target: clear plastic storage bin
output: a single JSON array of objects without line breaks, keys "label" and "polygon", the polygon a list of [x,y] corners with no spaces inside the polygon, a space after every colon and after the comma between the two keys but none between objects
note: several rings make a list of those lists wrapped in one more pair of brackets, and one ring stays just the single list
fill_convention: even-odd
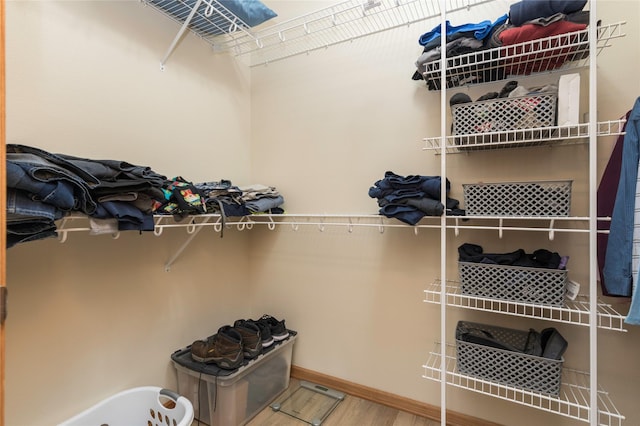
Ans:
[{"label": "clear plastic storage bin", "polygon": [[295,332],[290,331],[290,337],[286,340],[276,343],[265,352],[236,370],[225,370],[217,368],[214,364],[205,364],[191,360],[190,347],[175,352],[171,357],[178,376],[178,391],[192,402],[196,419],[210,426],[244,425],[282,393],[289,385],[291,361],[294,342],[297,336]]}]

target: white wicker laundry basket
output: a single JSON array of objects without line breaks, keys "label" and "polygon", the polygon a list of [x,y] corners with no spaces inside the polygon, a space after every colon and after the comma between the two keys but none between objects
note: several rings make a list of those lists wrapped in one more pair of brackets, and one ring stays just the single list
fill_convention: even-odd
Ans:
[{"label": "white wicker laundry basket", "polygon": [[188,399],[172,391],[154,386],[148,386],[129,389],[116,394],[100,402],[71,418],[59,424],[59,426],[80,426],[95,425],[118,426],[145,425],[162,426],[190,426],[194,418],[193,406]]}]

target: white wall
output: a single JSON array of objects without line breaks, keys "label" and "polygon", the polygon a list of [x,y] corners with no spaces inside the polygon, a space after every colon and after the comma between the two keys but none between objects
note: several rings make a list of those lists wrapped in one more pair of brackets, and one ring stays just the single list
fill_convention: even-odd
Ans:
[{"label": "white wall", "polygon": [[[252,69],[252,174],[279,187],[287,196],[288,213],[377,213],[376,200],[367,197],[368,188],[388,170],[401,174],[440,175],[440,157],[422,149],[424,137],[440,135],[440,92],[429,92],[423,83],[412,81],[413,64],[422,51],[416,39],[439,23],[428,21]],[[282,315],[301,332],[293,354],[296,365],[432,404],[440,404],[440,384],[422,378],[422,367],[439,336],[440,307],[422,302],[426,285],[439,276],[439,230],[421,230],[416,237],[411,229],[388,229],[381,235],[377,229],[356,228],[350,234],[345,227],[322,231],[310,227],[263,233],[252,247],[252,269],[255,277],[254,306],[274,306],[283,300]],[[588,151],[586,145],[470,153],[446,157],[453,197],[462,200],[462,183],[529,180],[573,179],[572,210],[575,215],[588,215]],[[636,47],[640,39],[637,23],[640,11],[636,2],[604,1],[598,3],[603,25],[626,20],[626,36],[601,53],[598,67],[600,87],[599,120],[617,119],[629,110],[640,93],[640,84],[635,76],[640,66]],[[494,252],[546,248],[570,255],[570,278],[584,283],[588,281],[588,243],[586,235],[557,234],[551,243],[545,234],[512,233],[499,240],[497,232],[465,231],[448,239],[449,278],[456,278],[456,247],[464,242],[475,242]],[[640,371],[632,360],[638,348],[639,330],[631,326],[628,333],[600,332],[600,380],[630,424],[640,423],[635,405],[640,389],[637,384]],[[449,388],[448,408],[508,425],[572,425],[580,422],[478,394]],[[447,319],[451,342],[456,321],[464,319],[522,328],[555,326],[570,340],[566,366],[588,370],[588,334],[585,328],[450,308]],[[454,25],[496,18],[507,11],[509,2],[499,2],[448,16]],[[502,88],[504,82],[450,90],[448,97],[460,91],[474,97]],[[600,170],[604,168],[615,137],[601,139]],[[558,74],[516,79],[529,87],[552,81]],[[296,2],[274,2],[281,11]],[[582,72],[585,101],[589,74]],[[312,10],[332,2],[315,2]]]},{"label": "white wall", "polygon": [[[239,184],[257,182],[276,186],[285,196],[287,212],[375,214],[378,208],[366,191],[388,169],[400,174],[440,175],[439,157],[422,150],[422,138],[439,134],[440,95],[409,79],[420,51],[416,38],[438,22],[429,21],[249,70],[231,57],[213,54],[206,44],[188,35],[161,71],[158,64],[178,29],[172,22],[137,2],[11,2],[7,2],[7,142],[39,146],[46,150],[96,158],[116,158],[150,166],[167,176],[180,175],[194,181],[228,178]],[[430,404],[439,404],[439,384],[422,378],[422,366],[439,334],[439,306],[423,303],[425,286],[439,275],[439,230],[363,229],[280,228],[274,232],[261,228],[248,233],[228,232],[222,240],[215,233],[203,231],[167,274],[162,266],[187,237],[178,229],[161,236],[126,234],[117,239],[75,234],[63,245],[51,239],[9,249],[7,262],[11,312],[7,324],[7,425],[52,424],[119,390],[141,384],[176,385],[169,354],[238,316],[272,313],[298,332],[293,364]],[[586,146],[577,146],[452,156],[448,158],[453,197],[462,199],[460,184],[480,180],[574,178],[574,213],[586,214]],[[606,23],[627,19],[627,35],[599,56],[600,119],[618,118],[631,108],[640,88],[634,76],[640,66],[635,50],[640,41],[640,9],[634,1],[599,1],[599,14]],[[600,380],[630,424],[640,424],[634,403],[640,390],[640,368],[635,367],[639,331],[632,327],[627,333],[600,332]],[[495,250],[551,248],[571,255],[571,278],[586,282],[586,237],[557,235],[552,246],[545,235],[512,234],[499,241],[495,232],[468,231],[447,240],[448,256],[455,260],[455,247],[466,241],[488,245]],[[574,425],[580,422],[465,391],[449,389],[448,408],[503,424],[532,425]],[[448,318],[450,340],[455,322],[460,318],[542,329],[546,324],[451,308]],[[587,330],[554,324],[571,340],[566,363],[586,370]],[[331,2],[268,1],[284,19]],[[498,16],[506,10],[499,4],[450,17],[457,24]],[[615,139],[602,140],[601,170]],[[476,97],[499,84],[461,89]],[[531,86],[552,76],[527,79]]]},{"label": "white wall", "polygon": [[137,164],[150,166],[169,177],[181,174],[193,181],[224,178],[242,180],[248,176],[249,134],[249,72],[228,56],[213,55],[210,46],[191,35],[187,36],[166,63],[166,71],[161,71],[160,62],[178,31],[176,24],[150,7],[136,1],[113,2],[103,1],[77,2],[30,2],[8,1],[7,6],[7,49],[8,143],[33,144],[46,149],[70,152],[95,158],[122,158]]},{"label": "white wall", "polygon": [[[138,2],[8,2],[7,11],[7,141],[86,158],[117,159],[148,166],[169,177],[178,175],[194,182],[224,179],[240,184],[249,184],[249,71],[229,57],[213,55],[209,46],[191,35],[186,36],[161,72],[160,61],[179,28],[167,18]],[[247,233],[225,232],[224,237],[207,227],[173,264],[170,273],[163,266],[189,237],[184,228],[165,231],[160,238],[150,234],[124,233],[115,241],[109,236],[92,237],[84,233],[70,234],[65,244],[49,240],[14,247],[7,253],[7,280],[12,302],[7,327],[6,425],[48,425],[63,420],[106,397],[132,386],[155,385],[176,389],[175,369],[170,364],[170,353],[215,332],[218,327],[250,314],[248,278]]]}]

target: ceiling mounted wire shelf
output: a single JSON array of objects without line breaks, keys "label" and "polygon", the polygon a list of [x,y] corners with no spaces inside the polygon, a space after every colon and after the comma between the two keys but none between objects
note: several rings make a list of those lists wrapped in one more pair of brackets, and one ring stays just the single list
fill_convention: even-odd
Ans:
[{"label": "ceiling mounted wire shelf", "polygon": [[[538,146],[552,146],[585,143],[589,136],[589,123],[582,123],[577,125],[561,126],[555,126],[527,129],[522,129],[449,136],[444,136],[444,148],[447,154],[451,154],[496,149],[514,148]],[[625,120],[621,119],[609,121],[597,122],[596,136],[610,136],[623,134],[622,130]],[[430,137],[424,139],[425,145],[424,150],[434,150],[438,154],[442,152],[442,137]]]},{"label": "ceiling mounted wire shelf", "polygon": [[238,32],[247,36],[251,36],[249,32],[249,26],[237,16],[224,6],[218,0],[204,0],[200,1],[194,0],[143,0],[144,5],[148,5],[161,12],[179,24],[183,24],[189,17],[193,11],[194,15],[188,24],[191,32],[205,39],[210,39],[217,36],[225,34]]},{"label": "ceiling mounted wire shelf", "polygon": [[[329,7],[254,31],[249,34],[231,33],[210,40],[216,49],[230,52],[237,56],[246,57],[250,66],[263,65],[290,57],[311,52],[341,43],[350,41],[373,34],[412,24],[440,16],[440,2],[429,0],[347,0]],[[492,0],[446,0],[447,12],[466,10],[473,6],[488,2]]]},{"label": "ceiling mounted wire shelf", "polygon": [[162,70],[166,62],[177,46],[187,30],[212,44],[214,39],[225,34],[233,34],[237,37],[241,35],[248,38],[253,38],[249,30],[250,26],[224,6],[217,0],[142,0],[143,4],[151,7],[181,25],[178,32],[161,61]]},{"label": "ceiling mounted wire shelf", "polygon": [[[563,367],[559,396],[555,396],[502,384],[472,376],[461,374],[457,368],[455,344],[447,344],[445,357],[446,383],[450,385],[531,407],[561,415],[585,422],[590,422],[590,408],[588,404],[590,400],[590,378],[588,373]],[[607,392],[600,387],[597,393],[598,401],[597,413],[599,425],[620,426],[625,418],[615,407]],[[424,366],[424,378],[437,381],[441,381],[442,372],[441,367],[441,343],[436,343]]]},{"label": "ceiling mounted wire shelf", "polygon": [[[446,58],[446,83],[447,88],[498,81],[521,75],[529,75],[561,70],[583,68],[589,66],[589,28],[582,30],[489,49],[480,50],[476,52]],[[609,40],[625,36],[622,28],[625,22],[619,22],[597,28],[596,55],[600,53],[603,49],[610,46]],[[439,90],[441,86],[441,60],[425,63],[425,69],[423,77],[430,90]]]},{"label": "ceiling mounted wire shelf", "polygon": [[[565,307],[549,306],[465,295],[461,291],[460,283],[452,280],[447,280],[446,289],[446,304],[450,306],[481,311],[497,312],[504,314],[535,319],[540,319],[585,326],[589,326],[590,310],[590,305],[588,297],[584,295],[578,295],[575,300],[565,300]],[[624,325],[625,316],[616,311],[616,307],[598,300],[597,305],[597,324],[599,328],[616,331],[625,332]],[[441,304],[441,281],[437,279],[430,283],[425,291],[425,303]]]}]

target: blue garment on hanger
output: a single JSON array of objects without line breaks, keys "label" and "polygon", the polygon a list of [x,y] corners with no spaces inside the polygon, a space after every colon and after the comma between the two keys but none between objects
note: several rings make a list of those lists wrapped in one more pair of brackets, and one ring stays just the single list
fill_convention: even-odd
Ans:
[{"label": "blue garment on hanger", "polygon": [[[508,19],[508,15],[506,14],[497,19],[493,22],[486,20],[479,23],[469,23],[458,26],[452,26],[449,20],[446,21],[446,33],[447,37],[451,36],[454,34],[464,32],[473,32],[475,39],[482,40],[488,35],[489,35],[493,28],[504,23]],[[441,25],[438,25],[430,31],[421,36],[418,41],[420,45],[424,46],[441,36]]]},{"label": "blue garment on hanger", "polygon": [[[625,131],[624,142],[622,149],[622,166],[616,201],[611,219],[611,229],[609,233],[609,242],[612,242],[612,233],[614,233],[614,248],[620,246],[620,250],[610,255],[609,251],[611,244],[607,246],[607,256],[605,260],[605,280],[609,288],[609,277],[613,276],[617,281],[613,284],[623,286],[619,290],[631,295],[631,305],[624,323],[629,324],[640,325],[640,285],[633,285],[633,264],[632,260],[633,250],[633,239],[635,220],[635,209],[637,193],[636,189],[638,176],[638,167],[640,163],[640,98],[638,98],[630,114]],[[640,276],[636,276],[635,282],[638,283]]]},{"label": "blue garment on hanger", "polygon": [[[597,191],[597,214],[598,218],[610,218],[612,215],[619,182],[621,173],[622,161],[622,153],[624,142],[624,135],[631,112],[630,109],[623,117],[625,121],[622,128],[623,134],[619,135],[606,167],[602,175]],[[610,228],[610,220],[598,220],[597,227],[599,231],[607,231],[605,232],[598,232],[597,239],[597,255],[601,289],[604,296],[613,296],[609,291],[603,272],[606,256],[606,251],[609,237],[608,232]]]},{"label": "blue garment on hanger", "polygon": [[[620,178],[611,220],[610,231],[607,244],[605,263],[603,270],[604,277],[609,293],[613,295],[628,296],[632,295],[633,278],[632,271],[633,235],[636,188],[640,155],[640,98],[637,98],[626,125],[626,133],[624,139]],[[640,302],[636,296],[635,301],[636,311],[633,316],[640,319]]]}]

